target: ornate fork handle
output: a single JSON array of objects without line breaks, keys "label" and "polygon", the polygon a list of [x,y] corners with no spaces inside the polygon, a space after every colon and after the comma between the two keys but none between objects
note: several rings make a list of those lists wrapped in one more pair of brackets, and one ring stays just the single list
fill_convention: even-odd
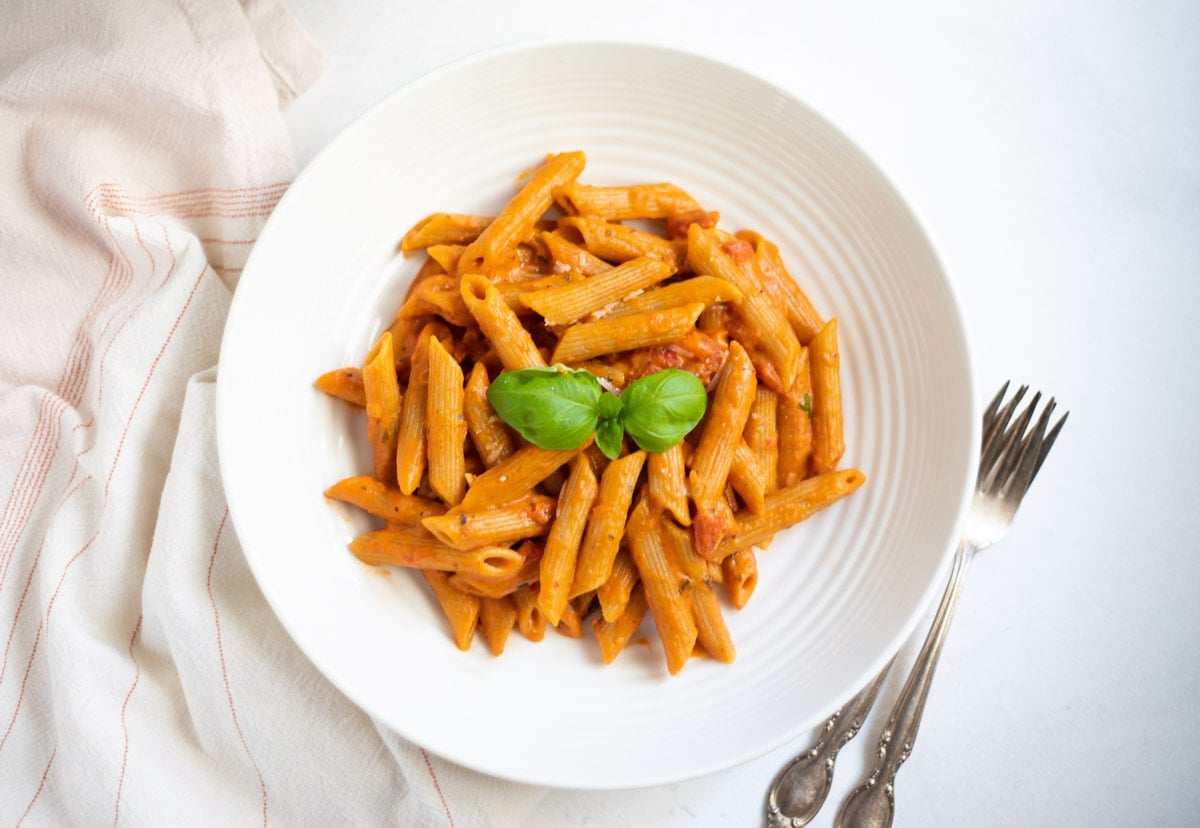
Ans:
[{"label": "ornate fork handle", "polygon": [[838,752],[857,735],[870,711],[891,665],[890,661],[873,681],[827,720],[817,742],[807,751],[799,755],[780,771],[769,791],[766,813],[766,828],[801,828],[809,823],[823,805],[832,786],[834,769]]},{"label": "ornate fork handle", "polygon": [[862,783],[843,802],[835,822],[836,828],[886,827],[891,825],[894,811],[894,780],[899,768],[910,755],[915,741],[925,704],[952,615],[956,607],[966,571],[976,548],[964,542],[958,548],[952,562],[949,582],[921,650],[878,742],[876,762]]}]

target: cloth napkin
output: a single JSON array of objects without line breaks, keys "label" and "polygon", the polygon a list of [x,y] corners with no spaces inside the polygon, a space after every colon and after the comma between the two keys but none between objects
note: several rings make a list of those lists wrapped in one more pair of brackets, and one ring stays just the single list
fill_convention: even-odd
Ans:
[{"label": "cloth napkin", "polygon": [[542,790],[501,782],[452,765],[378,726],[320,675],[287,636],[265,603],[245,561],[222,493],[214,432],[214,390],[222,327],[244,263],[261,227],[295,174],[281,109],[319,75],[323,57],[277,0],[71,1],[18,0],[6,3],[0,28],[0,613],[0,824],[406,825],[519,825],[543,795]]}]

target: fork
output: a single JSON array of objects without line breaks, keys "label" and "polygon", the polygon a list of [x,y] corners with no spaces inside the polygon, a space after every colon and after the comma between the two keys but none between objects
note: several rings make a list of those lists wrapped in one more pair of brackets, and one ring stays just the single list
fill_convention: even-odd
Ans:
[{"label": "fork", "polygon": [[[894,779],[900,767],[911,753],[935,669],[968,567],[975,553],[1004,538],[1018,507],[1068,417],[1065,413],[1052,427],[1049,422],[1056,405],[1052,397],[1028,432],[1042,395],[1036,392],[1028,406],[1014,419],[1014,412],[1029,389],[1022,385],[1007,404],[1003,403],[1010,384],[1006,382],[984,412],[981,454],[975,490],[962,537],[952,561],[949,582],[924,643],[878,742],[875,764],[861,784],[846,798],[835,819],[835,828],[859,828],[863,826],[890,827],[894,813]],[[891,666],[890,662],[871,684],[828,720],[816,744],[793,760],[778,774],[768,793],[766,816],[768,828],[802,828],[817,814],[830,789],[837,752],[858,733]]]}]

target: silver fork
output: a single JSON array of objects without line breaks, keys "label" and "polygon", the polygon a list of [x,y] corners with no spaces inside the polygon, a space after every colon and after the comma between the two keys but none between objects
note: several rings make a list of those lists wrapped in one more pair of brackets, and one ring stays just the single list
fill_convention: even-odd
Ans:
[{"label": "silver fork", "polygon": [[[1049,423],[1056,404],[1051,398],[1029,430],[1042,395],[1038,392],[1020,415],[1012,416],[1029,388],[1022,385],[1007,404],[1003,403],[1010,384],[1006,382],[984,412],[981,455],[975,493],[968,513],[964,533],[952,562],[949,582],[924,643],[878,743],[876,763],[861,784],[844,801],[835,821],[836,828],[890,827],[894,813],[894,778],[911,752],[943,642],[961,591],[965,573],[974,553],[1004,538],[1020,503],[1068,417],[1065,413],[1052,427]],[[891,666],[890,662],[871,684],[828,720],[815,744],[783,768],[769,789],[766,814],[768,828],[800,828],[812,820],[824,802],[832,784],[834,765],[838,751],[858,733]]]}]

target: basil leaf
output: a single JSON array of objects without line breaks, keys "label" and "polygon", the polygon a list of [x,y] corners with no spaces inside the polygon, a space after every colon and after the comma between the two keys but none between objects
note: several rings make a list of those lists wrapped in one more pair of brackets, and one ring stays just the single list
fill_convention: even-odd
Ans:
[{"label": "basil leaf", "polygon": [[495,412],[526,440],[544,449],[565,450],[576,448],[585,442],[596,427],[599,401],[603,390],[596,378],[586,371],[553,367],[525,369],[501,373],[489,387],[487,397]]},{"label": "basil leaf", "polygon": [[622,449],[622,441],[624,430],[620,418],[610,418],[600,419],[595,430],[596,445],[605,456],[612,460],[618,459]]},{"label": "basil leaf", "polygon": [[664,451],[679,443],[703,417],[707,403],[707,395],[704,386],[696,376],[686,371],[672,368],[659,371],[636,380],[627,387],[622,396],[623,405],[621,417],[625,430],[642,449],[653,452]]},{"label": "basil leaf", "polygon": [[605,391],[600,397],[598,405],[598,411],[600,419],[613,419],[618,418],[623,407],[623,402],[621,398],[609,391]]}]

